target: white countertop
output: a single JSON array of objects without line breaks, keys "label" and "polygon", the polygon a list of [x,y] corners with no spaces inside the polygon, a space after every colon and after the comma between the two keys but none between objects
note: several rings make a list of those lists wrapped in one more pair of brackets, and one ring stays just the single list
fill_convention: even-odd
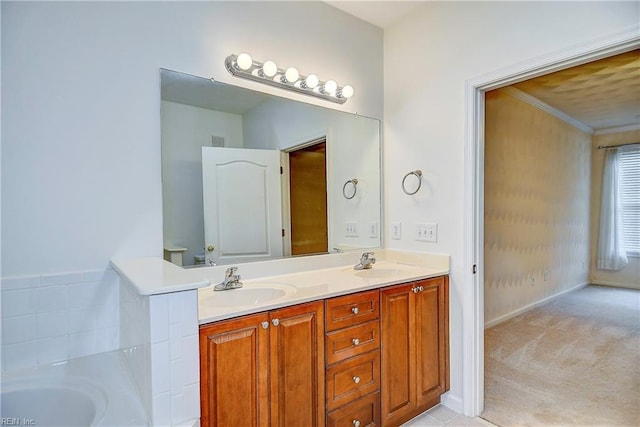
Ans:
[{"label": "white countertop", "polygon": [[122,260],[112,260],[111,264],[116,271],[130,282],[136,289],[140,295],[155,295],[196,289],[209,286],[210,282],[202,277],[187,274],[186,270],[161,258],[155,257],[145,257]]},{"label": "white countertop", "polygon": [[[212,287],[198,289],[198,312],[199,325],[243,315],[255,313],[301,303],[343,295],[426,278],[448,274],[448,268],[419,266],[386,261],[375,263],[372,269],[355,271],[352,265],[273,276],[243,281],[243,288],[215,292]],[[245,294],[247,298],[241,298],[242,292],[263,289],[267,295],[271,289],[284,294],[278,297],[261,301],[259,297],[252,299],[250,293]]]},{"label": "white countertop", "polygon": [[120,275],[132,284],[140,295],[149,296],[198,289],[198,319],[201,324],[311,301],[422,279],[449,274],[449,255],[381,249],[374,249],[376,262],[370,270],[355,271],[352,267],[359,262],[361,252],[354,252],[289,258],[247,263],[236,265],[244,287],[237,289],[214,292],[213,285],[222,282],[228,265],[185,269],[159,258],[148,257],[123,260],[114,260],[110,263]]}]

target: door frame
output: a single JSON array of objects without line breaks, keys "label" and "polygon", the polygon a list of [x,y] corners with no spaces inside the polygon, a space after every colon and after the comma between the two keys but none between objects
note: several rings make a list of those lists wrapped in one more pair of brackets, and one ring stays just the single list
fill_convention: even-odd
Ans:
[{"label": "door frame", "polygon": [[326,150],[325,157],[325,165],[327,193],[326,207],[328,240],[328,251],[331,252],[331,215],[329,215],[330,203],[332,199],[332,192],[330,184],[331,180],[331,171],[332,147],[330,143],[328,132],[323,132],[289,143],[286,149],[281,149],[281,164],[282,172],[281,176],[282,214],[282,225],[285,236],[283,236],[283,254],[286,256],[291,256],[291,218],[290,191],[289,184],[290,180],[289,159],[289,153],[317,144],[324,141]]},{"label": "door frame", "polygon": [[465,112],[466,120],[465,137],[464,180],[463,247],[464,283],[470,283],[470,291],[462,293],[462,325],[463,411],[466,416],[478,416],[482,413],[484,405],[484,105],[484,96],[485,92],[539,76],[629,51],[640,47],[640,34],[636,25],[622,31],[541,57],[536,58],[465,81]]}]

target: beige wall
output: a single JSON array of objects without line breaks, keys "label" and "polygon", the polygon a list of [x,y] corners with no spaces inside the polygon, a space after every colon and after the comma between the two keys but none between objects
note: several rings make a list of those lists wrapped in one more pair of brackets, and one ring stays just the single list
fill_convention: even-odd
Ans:
[{"label": "beige wall", "polygon": [[592,169],[591,188],[591,242],[590,275],[591,283],[595,284],[627,287],[640,289],[640,257],[629,257],[629,263],[624,269],[615,272],[596,269],[596,250],[598,242],[599,223],[600,215],[600,204],[602,180],[602,173],[604,158],[604,150],[597,150],[598,145],[616,145],[640,141],[640,129],[631,131],[601,135],[595,135],[592,139],[592,161],[591,165]]},{"label": "beige wall", "polygon": [[590,135],[583,132],[539,109],[498,90],[486,94],[485,149],[485,325],[494,323],[554,295],[588,282],[590,173]]}]

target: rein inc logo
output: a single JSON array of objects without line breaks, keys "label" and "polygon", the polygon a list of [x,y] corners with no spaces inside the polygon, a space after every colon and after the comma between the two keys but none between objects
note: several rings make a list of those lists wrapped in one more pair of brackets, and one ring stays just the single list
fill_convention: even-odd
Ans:
[{"label": "rein inc logo", "polygon": [[25,426],[36,425],[35,420],[30,418],[10,417],[2,417],[0,420],[0,426]]}]

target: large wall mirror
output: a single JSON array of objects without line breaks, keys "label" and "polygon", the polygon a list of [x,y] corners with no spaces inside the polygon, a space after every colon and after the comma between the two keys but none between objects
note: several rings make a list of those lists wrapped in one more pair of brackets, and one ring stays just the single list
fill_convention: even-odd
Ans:
[{"label": "large wall mirror", "polygon": [[161,115],[164,255],[167,260],[186,267],[228,264],[284,257],[376,248],[381,246],[381,209],[380,124],[377,120],[274,96],[178,72],[161,69]]}]

